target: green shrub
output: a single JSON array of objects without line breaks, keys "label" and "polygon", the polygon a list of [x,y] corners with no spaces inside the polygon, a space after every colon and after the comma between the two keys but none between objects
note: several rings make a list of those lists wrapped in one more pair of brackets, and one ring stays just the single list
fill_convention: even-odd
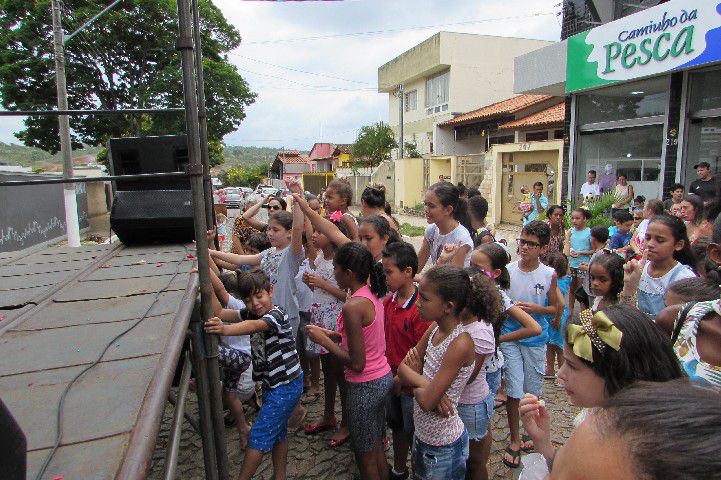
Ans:
[{"label": "green shrub", "polygon": [[425,227],[420,227],[411,225],[407,223],[403,223],[400,227],[399,230],[401,234],[407,236],[412,237],[423,236],[425,232]]}]

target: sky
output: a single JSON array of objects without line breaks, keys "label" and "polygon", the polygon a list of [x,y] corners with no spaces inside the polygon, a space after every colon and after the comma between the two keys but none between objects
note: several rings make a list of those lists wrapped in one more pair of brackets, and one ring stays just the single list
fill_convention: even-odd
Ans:
[{"label": "sky", "polygon": [[[388,119],[388,95],[377,93],[377,71],[380,66],[441,30],[557,41],[560,36],[557,0],[350,0],[327,2],[293,2],[213,0],[231,24],[239,30],[243,39],[242,45],[228,56],[258,95],[255,103],[247,109],[247,117],[238,130],[224,137],[227,145],[261,146],[309,150],[315,142],[353,143],[361,126]],[[12,117],[0,117],[0,142],[20,143],[13,135],[22,122]],[[338,35],[378,31],[383,33],[342,36]],[[298,41],[318,36],[331,38]]]}]

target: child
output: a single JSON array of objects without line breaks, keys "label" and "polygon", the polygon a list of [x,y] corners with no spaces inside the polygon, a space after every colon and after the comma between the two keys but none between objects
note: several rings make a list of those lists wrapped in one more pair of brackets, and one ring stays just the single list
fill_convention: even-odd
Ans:
[{"label": "child", "polygon": [[387,287],[392,294],[384,300],[386,347],[386,353],[394,378],[394,387],[387,404],[388,424],[393,434],[393,466],[388,476],[393,480],[408,478],[407,459],[414,435],[413,416],[413,391],[407,386],[402,386],[397,373],[398,368],[410,349],[417,345],[431,324],[420,317],[416,303],[418,298],[418,288],[413,281],[417,273],[418,259],[414,247],[406,242],[398,242],[386,246],[383,251],[383,266]]},{"label": "child", "polygon": [[519,209],[522,214],[522,221],[524,225],[527,223],[527,219],[532,211],[534,207],[531,201],[531,195],[530,191],[526,185],[522,185],[520,191],[522,199],[519,203]]},{"label": "child", "polygon": [[385,218],[393,229],[398,231],[397,223],[390,214],[386,212],[386,204],[387,206],[385,187],[382,185],[371,185],[365,188],[361,196],[361,213],[363,217],[378,216]]},{"label": "child", "polygon": [[459,245],[450,263],[462,267],[468,267],[470,263],[470,258],[473,247],[473,241],[468,230],[459,222],[467,216],[467,209],[465,200],[461,199],[457,187],[448,182],[440,182],[429,187],[424,198],[424,211],[429,225],[425,232],[422,245],[419,252],[419,270],[421,272],[430,258],[431,264],[435,264],[442,252],[446,244],[454,244]]},{"label": "child", "polygon": [[585,276],[583,286],[586,298],[580,298],[578,299],[584,309],[590,308],[593,303],[593,294],[590,287],[590,282],[588,274],[589,268],[589,264],[593,262],[596,257],[603,254],[603,250],[607,245],[609,237],[609,229],[603,226],[599,225],[591,228],[591,248],[594,252],[590,259],[590,263],[584,263],[578,268],[585,273]]},{"label": "child", "polygon": [[475,248],[482,244],[495,242],[495,229],[492,229],[492,225],[489,225],[486,220],[489,206],[487,200],[480,195],[472,196],[468,201],[468,211],[472,226],[474,230],[472,235]]},{"label": "child", "polygon": [[[523,227],[518,242],[519,246],[520,260],[508,266],[511,282],[508,294],[517,306],[533,317],[542,328],[542,333],[535,337],[509,342],[501,343],[501,349],[505,358],[504,381],[508,398],[506,406],[511,437],[511,443],[506,449],[503,462],[511,468],[518,468],[521,449],[528,449],[532,448],[528,441],[521,437],[519,428],[518,405],[524,393],[531,393],[540,397],[545,369],[546,344],[548,340],[548,315],[556,315],[558,303],[557,286],[557,275],[553,269],[540,263],[539,256],[547,250],[550,237],[550,228],[546,223],[535,220]],[[510,319],[503,324],[503,334],[511,333],[521,328],[517,321]]]},{"label": "child", "polygon": [[[565,329],[568,316],[568,309],[563,299],[567,296],[570,286],[570,277],[568,274],[568,260],[562,253],[556,252],[548,254],[548,260],[544,263],[555,270],[558,280],[558,287],[560,294],[558,313],[549,319],[551,321],[548,332],[549,336],[546,353],[546,379],[556,379],[555,366],[557,362],[559,369],[563,364],[563,333]],[[557,379],[555,385],[559,385]]]},{"label": "child", "polygon": [[[590,310],[583,310],[579,318],[571,319],[567,328],[564,355],[565,361],[558,374],[572,404],[584,409],[574,421],[577,427],[584,419],[595,416],[613,396],[638,381],[664,382],[682,377],[683,373],[669,341],[659,329],[645,316],[630,305],[615,305],[593,314]],[[537,396],[527,395],[521,402],[521,413],[526,431],[534,440],[535,450],[551,461],[556,453],[551,440],[549,409],[539,403]]]},{"label": "child", "polygon": [[358,220],[350,213],[349,208],[352,203],[353,190],[348,180],[337,178],[329,184],[325,193],[325,208],[330,217],[344,225],[349,234],[350,241],[358,241]]},{"label": "child", "polygon": [[218,213],[216,216],[216,223],[218,240],[220,248],[222,251],[227,234],[227,227],[226,223],[228,218],[222,213]]},{"label": "child", "polygon": [[666,307],[676,305],[681,305],[690,302],[698,302],[718,300],[721,296],[721,288],[718,283],[710,279],[702,278],[686,278],[688,279],[678,280],[670,285],[664,297],[664,303]]},{"label": "child", "polygon": [[578,268],[584,263],[589,263],[590,257],[594,252],[591,248],[591,229],[585,226],[585,222],[591,218],[591,214],[587,209],[581,208],[576,208],[572,213],[571,218],[572,228],[566,232],[566,239],[564,249],[564,253],[569,259],[569,263],[571,274],[571,279],[569,305],[569,317],[573,317],[573,312],[576,300],[581,300],[576,297],[576,291],[583,283],[586,272]]},{"label": "child", "polygon": [[[239,478],[241,480],[251,479],[261,463],[264,453],[272,450],[274,478],[286,478],[288,444],[287,439],[287,423],[301,397],[303,388],[303,375],[300,366],[290,321],[282,308],[274,305],[272,301],[274,287],[266,274],[258,270],[239,274],[239,292],[247,307],[242,316],[244,320],[227,326],[222,321],[228,311],[217,308],[213,310],[220,315],[207,321],[204,328],[207,332],[222,335],[253,335],[251,343],[254,375],[263,382],[263,399],[262,406],[250,431],[248,446]],[[234,316],[238,311],[230,311]]]},{"label": "child", "polygon": [[330,352],[338,362],[345,366],[345,374],[347,386],[347,411],[349,422],[351,444],[362,479],[387,478],[388,467],[383,448],[382,441],[385,429],[385,400],[392,387],[393,379],[385,354],[386,349],[383,305],[379,298],[385,295],[386,287],[382,269],[365,247],[357,243],[348,243],[337,249],[334,258],[335,277],[340,288],[348,289],[351,295],[346,302],[338,319],[338,332],[328,330],[312,325],[308,327],[309,338]]},{"label": "child", "polygon": [[589,268],[589,283],[591,293],[594,299],[590,307],[593,313],[619,303],[619,296],[623,289],[623,276],[624,258],[616,254],[601,250],[595,254]]},{"label": "child", "polygon": [[489,432],[488,427],[493,410],[488,408],[486,401],[490,391],[483,368],[486,360],[494,355],[496,350],[494,330],[494,325],[501,324],[504,307],[503,300],[494,280],[485,274],[481,273],[471,276],[471,294],[469,300],[460,317],[464,328],[474,341],[475,365],[471,375],[459,398],[458,411],[466,429],[469,441],[469,455],[467,463],[467,477],[475,479],[487,476],[486,466],[490,452],[484,448],[484,440]]},{"label": "child", "polygon": [[611,236],[609,247],[613,250],[617,251],[621,254],[625,254],[628,249],[633,234],[632,230],[633,224],[633,216],[628,210],[618,210],[612,215],[617,228],[616,232]]},{"label": "child", "polygon": [[[304,282],[313,289],[313,300],[310,325],[332,331],[338,331],[338,318],[346,298],[346,292],[338,286],[334,273],[333,260],[336,248],[326,235],[316,230],[312,236],[312,242],[318,253],[314,263],[315,271],[304,276]],[[312,357],[310,361],[312,370],[319,364],[323,371],[324,381],[324,414],[320,421],[306,425],[305,434],[312,435],[328,430],[336,430],[328,443],[329,448],[336,448],[346,443],[349,438],[348,423],[346,408],[346,384],[342,366],[317,343],[309,340],[307,348]],[[335,416],[335,406],[336,390],[340,390],[342,414],[340,429]],[[340,223],[335,223],[341,233],[346,234],[345,226]]]},{"label": "child", "polygon": [[686,227],[681,219],[664,214],[654,216],[649,224],[646,234],[646,248],[641,261],[632,260],[624,266],[625,274],[623,296],[627,303],[637,304],[639,309],[653,318],[664,308],[664,297],[670,285],[675,281],[696,276],[689,265],[693,265],[694,261],[686,233]]},{"label": "child", "polygon": [[646,199],[644,196],[640,195],[633,200],[633,210],[639,209],[642,210],[645,208]]},{"label": "child", "polygon": [[475,360],[473,339],[463,330],[459,317],[472,295],[470,278],[464,270],[454,265],[443,265],[432,268],[421,278],[418,308],[423,320],[433,323],[416,347],[411,349],[398,370],[398,374],[404,384],[413,387],[415,432],[413,454],[413,468],[416,479],[424,480],[435,479],[461,480],[465,477],[467,459],[469,454],[468,435],[457,410],[460,395],[473,371]]},{"label": "child", "polygon": [[[502,370],[504,363],[504,358],[499,346],[504,342],[511,342],[537,336],[542,333],[542,328],[535,319],[519,307],[514,305],[506,292],[510,287],[510,276],[506,267],[510,260],[510,256],[504,246],[498,243],[482,244],[473,252],[471,260],[471,268],[477,268],[495,281],[502,299],[505,316],[503,320],[505,322],[507,318],[511,318],[520,324],[521,328],[509,333],[502,335],[503,323],[494,324],[494,330],[496,349],[495,354],[488,358],[483,366],[489,388],[489,392],[485,402],[491,418],[495,409],[505,404],[506,399],[497,404],[496,395],[500,387]],[[483,440],[483,450],[485,459],[489,455],[492,441],[491,430],[491,423],[488,422],[488,433]]]}]

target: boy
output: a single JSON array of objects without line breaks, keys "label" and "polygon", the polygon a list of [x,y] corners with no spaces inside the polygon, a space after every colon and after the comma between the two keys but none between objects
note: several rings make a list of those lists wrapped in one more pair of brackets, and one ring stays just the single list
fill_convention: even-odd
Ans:
[{"label": "boy", "polygon": [[418,257],[412,245],[404,242],[398,242],[386,246],[382,253],[382,261],[387,287],[392,294],[384,300],[386,345],[386,355],[394,376],[394,388],[387,401],[388,423],[393,435],[394,465],[390,469],[389,476],[390,480],[401,480],[408,477],[407,458],[414,434],[413,413],[413,390],[402,386],[397,374],[397,369],[409,351],[420,341],[430,324],[420,319],[416,303],[418,296],[418,287],[413,281],[418,269]]},{"label": "boy", "polygon": [[223,309],[217,299],[213,303],[214,317],[205,323],[206,332],[227,336],[252,335],[251,343],[254,378],[263,381],[263,403],[250,433],[244,460],[239,480],[251,480],[260,464],[264,453],[272,450],[274,478],[286,478],[288,445],[287,440],[287,427],[289,418],[299,401],[303,390],[303,378],[291,325],[286,313],[272,302],[273,287],[267,275],[259,270],[239,274],[238,290],[247,307],[241,312],[242,322],[225,325],[224,321],[238,321],[238,311]]},{"label": "boy", "polygon": [[628,248],[633,234],[632,229],[634,221],[633,215],[626,210],[618,210],[613,214],[613,218],[617,227],[616,232],[612,235],[609,246],[612,250],[616,250],[620,253],[624,254]]},{"label": "boy", "polygon": [[[594,252],[591,257],[588,264],[584,263],[578,268],[588,273],[590,265],[597,256],[603,254],[603,250],[606,246],[609,239],[609,231],[606,227],[600,226],[596,226],[591,229],[591,248]],[[586,296],[585,301],[580,301],[584,309],[589,308],[593,302],[593,296],[591,295],[590,284],[590,276],[587,274],[584,281],[583,286]]]},{"label": "boy", "polygon": [[[537,336],[521,340],[503,342],[500,347],[505,359],[504,375],[505,387],[508,396],[507,403],[508,422],[511,435],[511,444],[506,448],[503,461],[509,468],[517,468],[520,463],[520,450],[532,448],[530,438],[525,436],[521,438],[519,427],[519,402],[526,392],[537,396],[541,394],[546,360],[546,345],[548,341],[549,316],[556,316],[558,303],[557,286],[557,275],[552,268],[540,263],[539,256],[547,252],[551,234],[550,228],[545,222],[534,220],[525,225],[518,240],[520,259],[507,267],[512,282],[507,293],[515,305],[531,315],[542,328],[542,333]],[[502,329],[502,335],[510,334],[522,328],[521,324],[512,318],[508,318],[504,323]]]}]

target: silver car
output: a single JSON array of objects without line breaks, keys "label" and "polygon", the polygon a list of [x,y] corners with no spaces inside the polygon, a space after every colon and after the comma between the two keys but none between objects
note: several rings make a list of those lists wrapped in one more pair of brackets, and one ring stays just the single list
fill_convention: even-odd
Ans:
[{"label": "silver car", "polygon": [[226,196],[224,204],[229,208],[240,208],[243,200],[243,195],[239,187],[227,187],[225,190]]}]

